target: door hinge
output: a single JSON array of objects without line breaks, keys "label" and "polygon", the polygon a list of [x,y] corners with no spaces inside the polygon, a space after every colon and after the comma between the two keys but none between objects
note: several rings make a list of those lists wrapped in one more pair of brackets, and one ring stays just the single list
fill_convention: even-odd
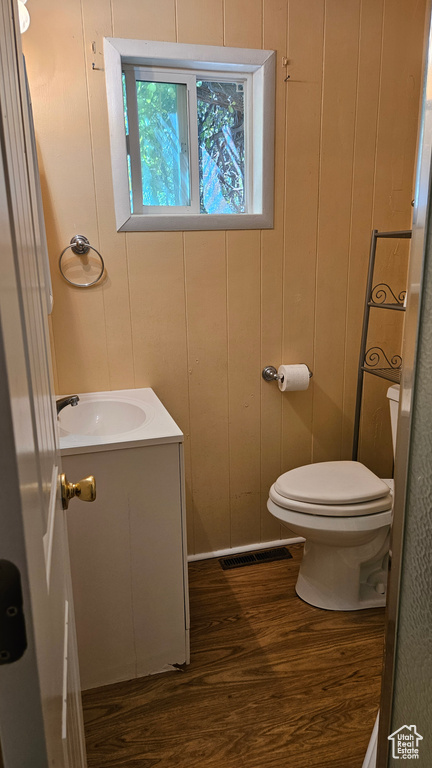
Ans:
[{"label": "door hinge", "polygon": [[27,647],[27,641],[23,608],[23,602],[20,573],[19,569],[10,561],[0,559],[0,665],[13,663],[22,657]]}]

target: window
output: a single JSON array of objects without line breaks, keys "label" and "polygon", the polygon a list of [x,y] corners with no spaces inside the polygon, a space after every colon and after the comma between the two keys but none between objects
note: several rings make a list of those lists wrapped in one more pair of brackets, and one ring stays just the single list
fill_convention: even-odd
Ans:
[{"label": "window", "polygon": [[157,230],[266,228],[273,226],[273,175],[274,89],[274,52],[105,38],[104,45],[114,191],[117,227],[119,231]]},{"label": "window", "polygon": [[125,124],[127,143],[131,213],[166,213],[168,208],[170,213],[221,214],[243,213],[247,210],[250,194],[248,183],[251,177],[250,156],[246,148],[250,127],[245,108],[249,89],[247,75],[240,78],[227,77],[222,73],[203,73],[179,76],[177,72],[153,70],[150,74],[144,69],[124,64],[123,73]]}]

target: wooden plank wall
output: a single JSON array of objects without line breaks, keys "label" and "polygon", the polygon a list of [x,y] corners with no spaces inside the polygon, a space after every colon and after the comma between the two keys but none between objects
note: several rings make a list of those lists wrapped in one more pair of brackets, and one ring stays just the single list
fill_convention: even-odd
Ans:
[{"label": "wooden plank wall", "polygon": [[[64,393],[152,386],[186,434],[189,552],[198,553],[277,539],[282,531],[266,510],[267,489],[281,471],[306,462],[350,458],[357,358],[371,228],[410,228],[421,77],[425,0],[133,0],[37,0],[24,44],[33,99],[55,299],[52,321],[58,392]],[[148,233],[119,234],[115,231],[102,49],[103,36],[112,36],[271,49],[277,49],[275,227],[268,231]],[[75,233],[84,233],[104,255],[108,276],[103,285],[90,290],[73,289],[60,278],[56,262],[60,253]],[[369,382],[363,425],[362,460],[381,475],[391,471],[391,452],[385,384]],[[315,372],[309,391],[282,396],[275,385],[261,381],[263,365],[306,361]],[[383,267],[395,267],[402,285],[407,257],[403,245],[392,243],[383,256]],[[400,330],[394,317],[382,317],[373,337],[397,346]],[[288,55],[290,82],[280,60]]]}]

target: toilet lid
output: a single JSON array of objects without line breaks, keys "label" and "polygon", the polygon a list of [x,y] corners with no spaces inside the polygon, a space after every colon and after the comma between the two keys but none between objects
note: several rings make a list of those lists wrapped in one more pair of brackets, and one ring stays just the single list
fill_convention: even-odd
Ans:
[{"label": "toilet lid", "polygon": [[275,490],[275,483],[270,489],[269,496],[271,501],[279,508],[286,510],[289,516],[283,519],[290,528],[289,522],[295,522],[292,518],[292,513],[300,513],[314,517],[321,516],[338,519],[343,518],[375,517],[377,513],[381,513],[391,511],[392,505],[392,495],[389,488],[389,494],[380,498],[364,502],[345,504],[333,504],[313,503],[296,500],[284,497]]},{"label": "toilet lid", "polygon": [[334,461],[305,465],[289,471],[280,476],[275,484],[275,489],[278,494],[286,498],[308,503],[330,505],[338,505],[355,504],[383,498],[389,494],[389,486],[360,462],[350,461]]}]

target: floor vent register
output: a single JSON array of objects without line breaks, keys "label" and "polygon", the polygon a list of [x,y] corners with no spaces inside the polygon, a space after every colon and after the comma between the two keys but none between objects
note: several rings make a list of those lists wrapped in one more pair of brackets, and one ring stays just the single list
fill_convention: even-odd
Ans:
[{"label": "floor vent register", "polygon": [[245,566],[253,565],[264,562],[269,562],[288,559],[293,557],[285,546],[272,549],[259,551],[252,553],[247,553],[232,557],[227,557],[219,559],[221,567],[225,570],[237,568]]}]

